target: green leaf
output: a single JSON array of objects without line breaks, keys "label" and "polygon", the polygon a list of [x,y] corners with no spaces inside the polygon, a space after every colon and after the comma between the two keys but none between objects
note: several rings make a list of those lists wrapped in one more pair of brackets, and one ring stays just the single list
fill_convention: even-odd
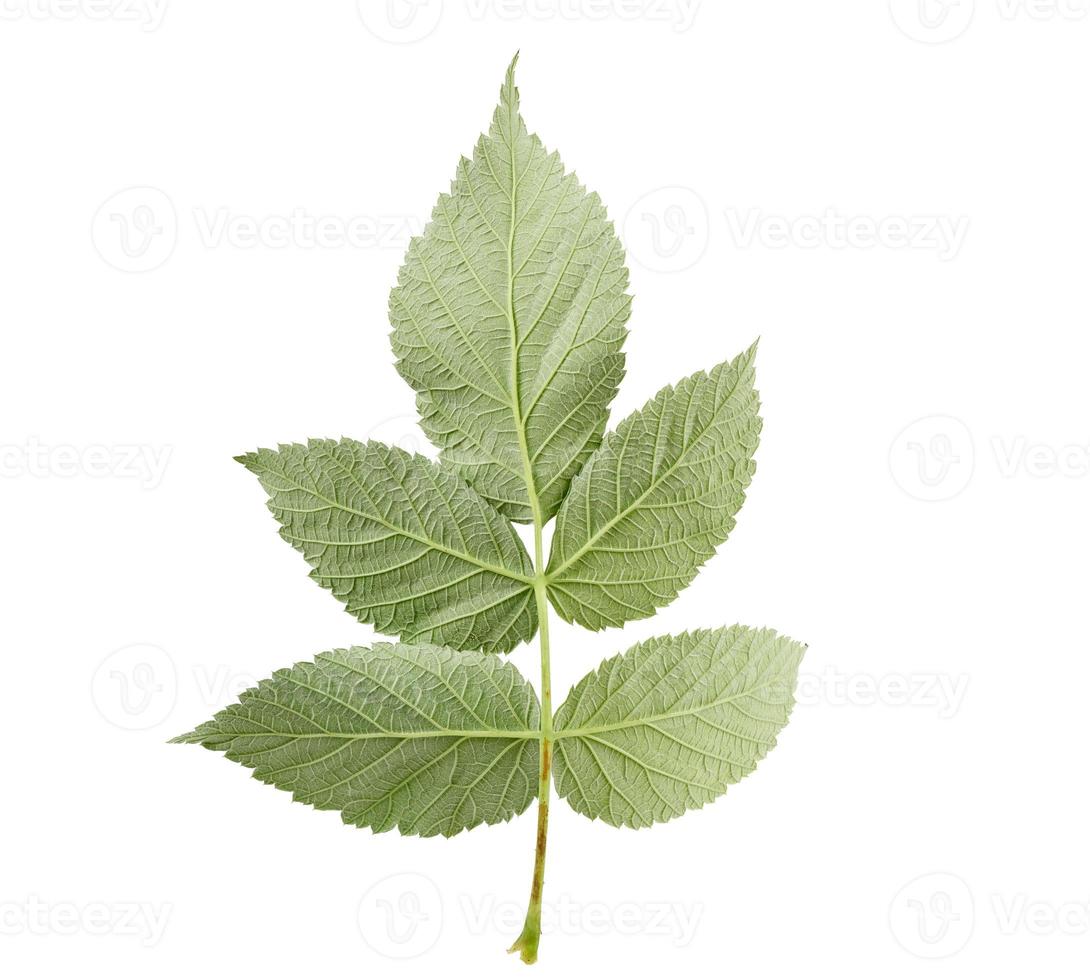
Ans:
[{"label": "green leaf", "polygon": [[544,521],[555,513],[571,480],[600,441],[612,399],[623,373],[623,344],[630,304],[622,249],[597,195],[587,192],[527,128],[520,115],[512,61],[489,132],[478,140],[471,160],[461,159],[449,194],[441,195],[422,236],[413,239],[389,302],[398,371],[415,390],[424,430],[440,449],[442,458],[511,520],[531,521],[537,503]]},{"label": "green leaf", "polygon": [[806,647],[766,629],[735,627],[650,639],[610,659],[576,685],[556,715],[555,767],[557,791],[579,812],[615,826],[643,827],[670,819],[708,803],[754,769],[772,747],[793,706],[797,669]]},{"label": "green leaf", "polygon": [[504,652],[533,636],[537,627],[530,558],[512,526],[462,480],[426,458],[375,442],[312,440],[306,445],[281,445],[278,451],[262,449],[238,459],[258,476],[269,495],[269,507],[281,525],[281,536],[303,554],[313,568],[311,578],[332,591],[361,622],[373,623],[380,632],[467,649]]},{"label": "green leaf", "polygon": [[460,652],[427,644],[380,644],[321,653],[314,661],[295,664],[241,694],[239,701],[173,742],[197,743],[251,769],[255,778],[292,793],[294,799],[322,810],[339,810],[345,823],[382,832],[396,827],[404,835],[451,836],[482,823],[495,824],[527,809],[537,792],[539,706],[534,691],[513,666],[487,654]]},{"label": "green leaf", "polygon": [[644,618],[674,599],[732,530],[755,467],[752,458],[758,444],[761,425],[758,396],[753,388],[756,344],[733,361],[693,375],[673,387],[667,387],[609,434],[576,478],[559,512],[547,571],[549,597],[562,618],[594,630]]}]

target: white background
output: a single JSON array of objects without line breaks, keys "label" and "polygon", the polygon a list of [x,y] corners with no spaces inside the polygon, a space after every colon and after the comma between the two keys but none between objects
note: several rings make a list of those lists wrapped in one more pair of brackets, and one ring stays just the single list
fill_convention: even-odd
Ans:
[{"label": "white background", "polygon": [[[650,831],[616,831],[554,805],[545,901],[559,920],[543,939],[538,973],[774,977],[833,971],[841,977],[1083,977],[1090,943],[1087,748],[1090,401],[1087,280],[1089,23],[1082,7],[1000,0],[816,3],[685,3],[674,0],[423,0],[395,26],[382,4],[112,0],[5,0],[0,25],[0,252],[4,379],[0,387],[3,805],[0,869],[0,968],[8,977],[379,976],[508,976],[524,968],[503,952],[517,931],[531,875],[534,815],[446,840],[376,836],[299,805],[210,752],[164,745],[278,667],[374,636],[306,578],[303,560],[279,539],[255,480],[231,459],[237,452],[313,436],[374,436],[426,451],[387,343],[386,301],[407,241],[489,118],[508,59],[517,47],[526,119],[608,205],[628,248],[635,302],[615,422],[665,384],[733,355],[761,335],[758,373],[766,423],[751,495],[729,542],[668,611],[617,632],[555,629],[554,688],[559,695],[600,660],[647,636],[736,622],[770,626],[810,643],[794,718],[761,769],[712,806]],[[513,660],[534,677],[536,652],[520,648]]]}]

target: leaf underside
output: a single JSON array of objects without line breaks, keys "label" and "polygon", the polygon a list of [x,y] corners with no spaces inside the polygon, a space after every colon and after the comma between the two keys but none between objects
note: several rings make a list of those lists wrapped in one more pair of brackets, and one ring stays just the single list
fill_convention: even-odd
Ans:
[{"label": "leaf underside", "polygon": [[662,391],[608,435],[577,476],[558,514],[548,568],[550,600],[562,618],[593,630],[649,616],[675,598],[732,530],[755,467],[753,458],[760,436],[759,400],[753,386],[755,345],[732,361],[693,375]]},{"label": "leaf underside", "polygon": [[332,651],[279,672],[241,695],[239,701],[175,742],[198,743],[252,769],[255,778],[292,793],[293,799],[323,810],[339,810],[345,823],[382,832],[396,827],[403,835],[452,836],[465,829],[507,820],[529,807],[537,792],[539,706],[534,691],[512,665],[487,654],[460,652],[427,644],[380,644]]},{"label": "leaf underside", "polygon": [[449,194],[441,195],[423,235],[413,239],[390,300],[391,338],[399,372],[415,390],[425,432],[440,449],[442,458],[509,519],[525,522],[534,518],[531,496],[537,495],[543,521],[555,514],[571,480],[601,439],[612,399],[623,374],[622,348],[630,306],[623,251],[597,194],[588,193],[527,128],[520,115],[512,61],[489,132],[478,140],[472,159],[461,159]]},{"label": "leaf underside", "polygon": [[576,685],[556,715],[555,772],[557,791],[579,812],[612,825],[639,828],[671,819],[709,802],[753,770],[772,747],[792,708],[797,671],[805,646],[770,631],[736,627],[650,639],[610,659]]},{"label": "leaf underside", "polygon": [[461,479],[426,458],[374,442],[362,443],[344,438],[281,446],[278,451],[262,449],[238,459],[259,478],[269,495],[268,506],[281,526],[281,536],[303,554],[313,569],[310,577],[334,593],[361,622],[373,623],[379,632],[466,649],[505,651],[534,636],[537,626],[529,555],[511,525]]},{"label": "leaf underside", "polygon": [[[754,382],[755,345],[736,358],[667,387],[605,436],[609,407],[625,370],[622,349],[631,302],[623,251],[597,195],[586,191],[522,121],[511,62],[491,124],[436,205],[423,235],[413,239],[390,299],[391,340],[400,374],[415,389],[423,429],[440,450],[440,463],[375,442],[313,440],[238,457],[260,479],[283,538],[304,555],[315,581],[333,593],[357,619],[403,641],[327,652],[278,672],[178,741],[201,744],[253,770],[254,776],[319,809],[338,810],[347,824],[420,836],[449,835],[523,813],[538,793],[542,714],[533,688],[514,667],[493,656],[535,636],[542,592],[563,619],[596,630],[651,616],[674,599],[731,532],[751,479],[762,425]],[[553,770],[557,791],[579,812],[615,826],[645,827],[703,806],[757,767],[788,719],[803,645],[764,629],[733,627],[651,639],[611,658],[577,684],[554,717]],[[536,568],[510,521],[535,521],[535,550],[540,558],[542,525],[556,517],[547,567]]]}]

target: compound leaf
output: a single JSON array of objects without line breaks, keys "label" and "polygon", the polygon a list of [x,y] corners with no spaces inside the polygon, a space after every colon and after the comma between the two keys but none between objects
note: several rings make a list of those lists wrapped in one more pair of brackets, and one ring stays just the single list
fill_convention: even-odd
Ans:
[{"label": "compound leaf", "polygon": [[732,530],[755,467],[752,459],[760,437],[759,399],[753,386],[755,345],[735,359],[686,378],[675,387],[667,387],[608,435],[575,479],[558,515],[547,572],[549,597],[562,618],[595,630],[646,617],[674,599]]},{"label": "compound leaf", "polygon": [[536,500],[542,521],[554,516],[573,476],[600,441],[623,368],[622,348],[630,306],[623,251],[597,195],[587,192],[527,128],[520,114],[512,61],[489,132],[478,140],[471,160],[462,158],[449,194],[441,195],[423,235],[413,239],[389,302],[398,371],[415,390],[425,432],[440,449],[442,458],[509,519],[531,521]]},{"label": "compound leaf", "polygon": [[312,567],[311,577],[334,593],[354,616],[406,641],[424,640],[464,649],[506,651],[533,636],[537,626],[530,558],[511,525],[457,476],[421,456],[375,442],[362,443],[343,438],[280,446],[278,451],[262,449],[238,459],[258,477],[269,495],[268,505],[281,526],[281,536],[303,554]]},{"label": "compound leaf", "polygon": [[643,827],[670,819],[708,803],[754,769],[772,747],[793,706],[796,675],[805,647],[770,630],[735,627],[650,639],[610,659],[576,685],[556,715],[555,768],[557,791],[579,812],[615,826]]},{"label": "compound leaf", "polygon": [[533,689],[512,665],[482,653],[460,652],[427,644],[382,644],[321,653],[316,659],[277,672],[193,731],[172,741],[199,744],[249,768],[257,779],[292,793],[294,799],[323,810],[339,810],[345,823],[384,832],[395,827],[406,835],[450,836],[480,824],[504,821],[528,808],[537,793],[539,706]]}]

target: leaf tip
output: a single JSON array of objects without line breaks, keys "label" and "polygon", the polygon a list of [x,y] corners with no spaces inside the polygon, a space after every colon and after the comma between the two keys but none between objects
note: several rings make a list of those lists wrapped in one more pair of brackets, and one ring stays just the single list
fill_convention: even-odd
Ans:
[{"label": "leaf tip", "polygon": [[515,72],[520,53],[517,49],[507,68],[503,85],[501,89],[501,103],[509,106],[517,113],[519,105],[519,94],[515,82]]},{"label": "leaf tip", "polygon": [[259,451],[253,451],[237,455],[233,457],[234,461],[240,464],[251,472],[257,472],[259,455]]}]

